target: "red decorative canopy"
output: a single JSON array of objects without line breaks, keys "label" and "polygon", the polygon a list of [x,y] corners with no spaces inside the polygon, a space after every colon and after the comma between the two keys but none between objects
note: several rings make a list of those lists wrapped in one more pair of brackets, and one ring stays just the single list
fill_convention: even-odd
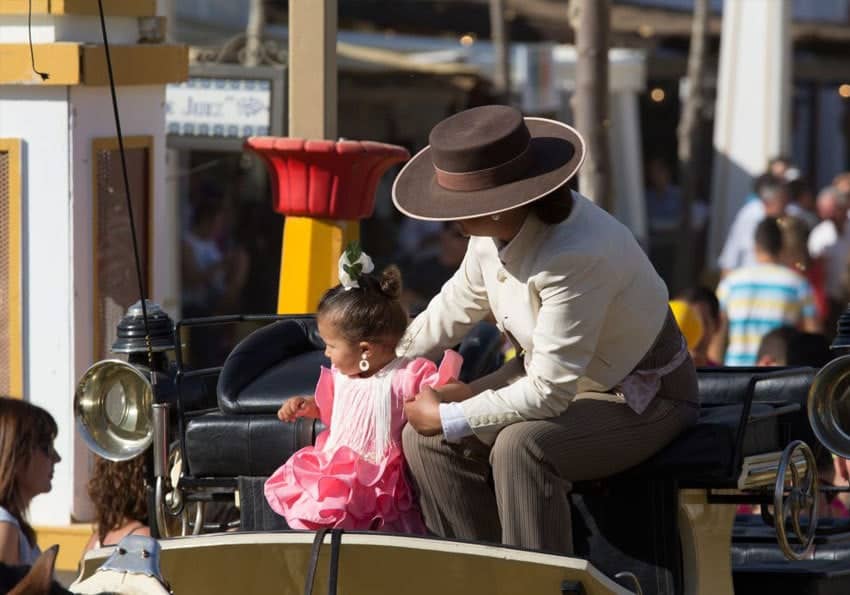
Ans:
[{"label": "red decorative canopy", "polygon": [[275,211],[288,216],[357,220],[369,217],[374,209],[376,185],[390,166],[407,160],[410,156],[407,150],[399,146],[375,142],[343,140],[337,141],[273,137],[253,137],[246,140],[245,145],[260,155],[267,163],[271,176]]}]

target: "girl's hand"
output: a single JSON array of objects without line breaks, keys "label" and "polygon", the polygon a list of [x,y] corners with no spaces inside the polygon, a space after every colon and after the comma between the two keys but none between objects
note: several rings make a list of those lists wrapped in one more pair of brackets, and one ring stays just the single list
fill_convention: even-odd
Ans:
[{"label": "girl's hand", "polygon": [[280,420],[286,422],[292,422],[299,417],[303,417],[320,418],[320,413],[313,397],[295,396],[285,401],[276,414]]},{"label": "girl's hand", "polygon": [[439,411],[440,397],[431,387],[423,387],[418,395],[412,400],[405,403],[404,410],[408,421],[419,434],[426,436],[432,436],[442,433],[442,424]]}]

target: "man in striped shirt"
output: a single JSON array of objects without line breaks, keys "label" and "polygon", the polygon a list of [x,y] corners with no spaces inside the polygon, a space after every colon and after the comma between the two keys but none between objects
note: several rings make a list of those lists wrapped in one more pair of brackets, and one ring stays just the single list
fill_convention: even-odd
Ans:
[{"label": "man in striped shirt", "polygon": [[775,328],[785,325],[790,325],[809,332],[821,332],[816,318],[813,292],[807,280],[797,272],[779,263],[779,257],[782,246],[782,234],[775,218],[768,218],[760,222],[755,231],[755,264],[737,269],[725,277],[717,287],[717,296],[721,307],[722,327],[728,340],[724,361],[726,366],[750,366],[756,364],[758,350],[762,337]]}]

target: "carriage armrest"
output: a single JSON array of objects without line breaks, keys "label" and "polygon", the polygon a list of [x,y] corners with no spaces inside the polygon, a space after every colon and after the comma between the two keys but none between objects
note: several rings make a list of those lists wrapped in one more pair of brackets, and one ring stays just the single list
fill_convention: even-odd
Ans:
[{"label": "carriage armrest", "polygon": [[206,477],[268,476],[298,449],[312,443],[320,430],[317,426],[321,422],[310,418],[298,418],[295,423],[283,423],[274,416],[265,414],[257,415],[244,414],[234,415],[215,411],[194,417],[187,420],[185,433],[187,474],[195,478]]}]

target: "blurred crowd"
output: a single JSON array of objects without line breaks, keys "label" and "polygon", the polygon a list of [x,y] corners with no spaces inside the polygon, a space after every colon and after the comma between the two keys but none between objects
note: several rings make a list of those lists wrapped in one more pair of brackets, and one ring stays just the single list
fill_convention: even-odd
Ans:
[{"label": "blurred crowd", "polygon": [[[718,329],[709,342],[707,357],[731,367],[762,364],[762,351],[772,349],[780,342],[773,331],[787,326],[809,338],[808,348],[798,353],[795,346],[790,352],[796,361],[787,363],[785,356],[775,361],[785,364],[822,365],[830,353],[819,348],[829,343],[835,334],[836,324],[850,297],[850,227],[848,223],[848,208],[850,201],[850,173],[838,174],[830,185],[815,191],[806,183],[802,172],[785,158],[770,160],[767,171],[755,180],[753,191],[735,217],[729,229],[717,264],[722,276],[714,291],[718,301]],[[785,342],[795,343],[798,335],[785,334]],[[818,346],[812,337],[820,337]]]}]

